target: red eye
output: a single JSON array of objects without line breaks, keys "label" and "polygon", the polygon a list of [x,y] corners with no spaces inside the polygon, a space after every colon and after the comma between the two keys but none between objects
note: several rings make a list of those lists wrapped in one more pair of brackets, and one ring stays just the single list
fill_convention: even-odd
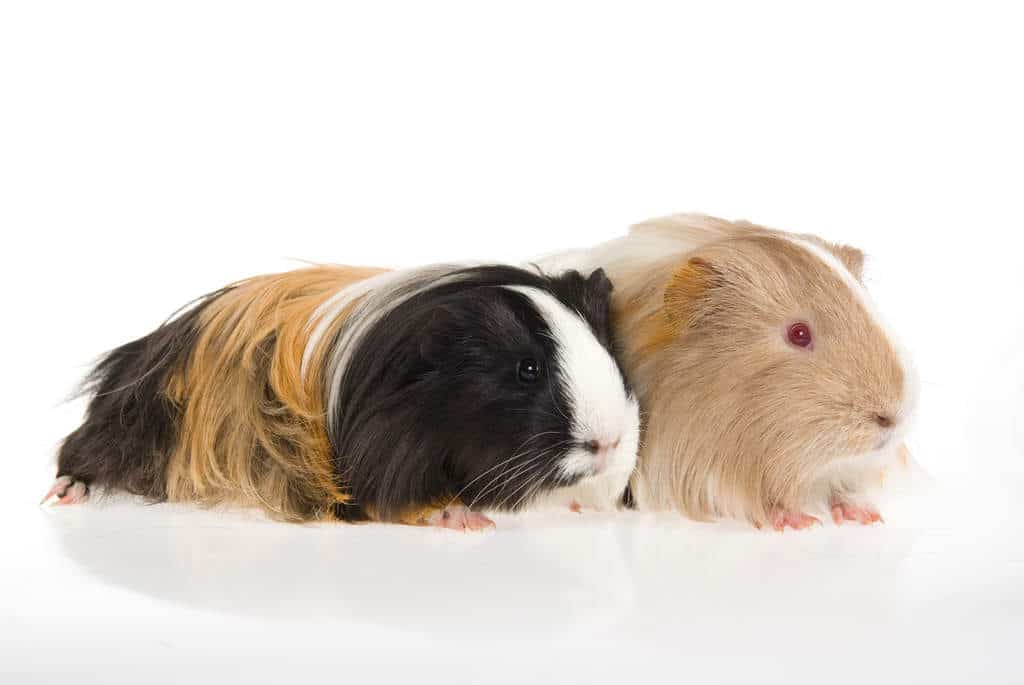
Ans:
[{"label": "red eye", "polygon": [[787,332],[789,342],[794,346],[806,348],[812,343],[812,337],[810,327],[805,323],[801,322],[790,325]]}]

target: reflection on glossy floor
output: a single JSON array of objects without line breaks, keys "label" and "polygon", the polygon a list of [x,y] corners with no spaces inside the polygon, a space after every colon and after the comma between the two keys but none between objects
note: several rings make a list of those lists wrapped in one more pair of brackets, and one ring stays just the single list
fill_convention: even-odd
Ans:
[{"label": "reflection on glossy floor", "polygon": [[19,674],[18,682],[72,678],[79,682],[112,682],[118,674],[154,681],[202,682],[218,673],[270,681],[299,677],[406,677],[433,682],[519,681],[527,677],[564,682],[620,681],[637,673],[677,680],[745,679],[858,683],[897,675],[914,679],[1013,681],[1024,677],[1016,652],[1024,631],[1024,527],[1011,504],[1020,483],[965,483],[941,488],[921,481],[890,499],[884,527],[831,526],[803,532],[767,533],[732,524],[696,524],[671,515],[551,513],[499,518],[497,531],[473,535],[396,526],[298,526],[268,522],[244,513],[198,511],[190,508],[119,501],[20,512],[17,523],[24,548],[10,549],[3,585],[19,589],[15,596],[6,593],[3,670]]}]

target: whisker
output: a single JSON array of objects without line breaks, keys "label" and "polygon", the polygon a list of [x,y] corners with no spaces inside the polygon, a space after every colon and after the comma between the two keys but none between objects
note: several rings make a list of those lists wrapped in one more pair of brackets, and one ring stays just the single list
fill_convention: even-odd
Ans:
[{"label": "whisker", "polygon": [[554,473],[559,464],[555,463],[539,478],[535,479],[535,485],[526,491],[522,495],[512,508],[513,511],[517,511],[527,499],[535,496],[540,488],[550,475]]},{"label": "whisker", "polygon": [[512,481],[515,477],[528,468],[532,468],[531,464],[536,463],[543,456],[543,452],[534,456],[517,465],[513,468],[509,468],[502,471],[495,475],[485,488],[484,488],[473,498],[473,504],[486,494],[496,485],[498,486],[495,496],[499,495]]},{"label": "whisker", "polygon": [[542,463],[534,464],[526,473],[530,473],[529,477],[524,479],[516,488],[495,505],[495,508],[500,509],[504,509],[507,502],[524,488],[532,484],[536,475],[540,474],[544,466],[543,462]]},{"label": "whisker", "polygon": [[[483,488],[480,489],[467,506],[471,508],[488,492],[495,486],[502,482],[510,468],[506,467],[505,469],[500,470],[491,477]],[[513,456],[525,460],[512,468],[518,468],[535,460],[540,455],[535,455],[531,458],[527,453],[524,453]],[[508,464],[510,460],[506,460],[503,464]]]},{"label": "whisker", "polygon": [[462,495],[465,490],[478,480],[488,473],[498,468],[519,456],[523,448],[532,441],[542,436],[559,432],[557,431],[543,431],[532,436],[519,445],[513,452],[509,458],[489,468],[464,485],[457,494],[453,496],[452,501],[456,500]]},{"label": "whisker", "polygon": [[[524,468],[528,464],[548,456],[553,451],[562,448],[567,441],[563,440],[541,451],[525,462],[516,466],[507,468],[496,475],[488,485],[473,499],[474,504],[497,483],[499,479],[505,479],[501,484],[498,491],[499,493],[510,484],[514,477],[518,475]],[[516,473],[511,473],[514,467],[516,470]]]},{"label": "whisker", "polygon": [[[474,498],[474,503],[487,492],[495,483],[498,478],[505,478],[498,490],[499,494],[517,477],[523,473],[532,471],[534,467],[525,468],[530,464],[547,457],[553,452],[565,446],[568,441],[563,440],[547,448],[522,464],[515,467],[514,474],[511,467],[498,474],[492,482]],[[536,466],[542,466],[544,461],[540,461]],[[509,497],[517,492],[518,488],[509,495]]]}]

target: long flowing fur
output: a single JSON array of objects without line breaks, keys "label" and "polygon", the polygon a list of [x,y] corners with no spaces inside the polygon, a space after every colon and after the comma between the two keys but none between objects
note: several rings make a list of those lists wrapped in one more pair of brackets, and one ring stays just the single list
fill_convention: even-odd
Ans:
[{"label": "long flowing fur", "polygon": [[[120,489],[155,500],[194,501],[209,505],[228,503],[261,507],[276,518],[306,520],[323,516],[335,503],[346,501],[332,473],[320,372],[327,345],[321,344],[313,352],[312,373],[299,372],[316,309],[339,290],[381,272],[376,269],[325,266],[244,280],[206,297],[195,307],[142,338],[110,352],[92,372],[89,390],[96,392],[84,424],[64,441],[58,456],[58,472],[111,489]],[[330,325],[340,327],[345,319],[343,311]]]},{"label": "long flowing fur", "polygon": [[[518,506],[539,491],[572,485],[590,473],[593,456],[586,447],[599,438],[610,445],[608,463],[633,468],[638,424],[636,405],[610,352],[610,283],[600,270],[585,278],[575,271],[557,278],[507,266],[466,267],[440,265],[400,271],[325,265],[244,280],[207,296],[147,336],[112,351],[95,367],[88,390],[95,393],[82,426],[67,438],[58,454],[58,476],[89,486],[125,490],[151,499],[260,507],[274,517],[295,522],[325,518],[421,522],[463,494],[486,506]],[[515,369],[523,359],[542,360],[545,384],[518,384]],[[584,352],[587,363],[573,367],[564,362]],[[505,465],[483,481],[477,478],[498,462]],[[568,471],[557,469],[564,459],[577,465]],[[576,333],[566,337],[566,321]]]}]

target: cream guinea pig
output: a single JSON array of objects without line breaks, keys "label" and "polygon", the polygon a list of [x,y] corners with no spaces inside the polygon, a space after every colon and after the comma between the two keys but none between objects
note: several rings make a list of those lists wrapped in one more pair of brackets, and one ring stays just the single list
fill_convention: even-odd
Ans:
[{"label": "cream guinea pig", "polygon": [[864,493],[891,462],[907,456],[902,443],[918,397],[916,375],[904,350],[883,321],[862,283],[863,253],[852,247],[833,244],[811,235],[799,235],[701,215],[683,214],[652,220],[633,227],[628,235],[589,249],[556,254],[538,262],[552,274],[567,268],[604,268],[613,282],[613,327],[620,344],[624,368],[640,399],[644,424],[638,471],[631,485],[639,508],[675,508],[696,519],[739,517],[760,526],[804,528],[818,522],[813,512],[826,510],[837,524],[850,520],[870,525],[882,517]]}]

